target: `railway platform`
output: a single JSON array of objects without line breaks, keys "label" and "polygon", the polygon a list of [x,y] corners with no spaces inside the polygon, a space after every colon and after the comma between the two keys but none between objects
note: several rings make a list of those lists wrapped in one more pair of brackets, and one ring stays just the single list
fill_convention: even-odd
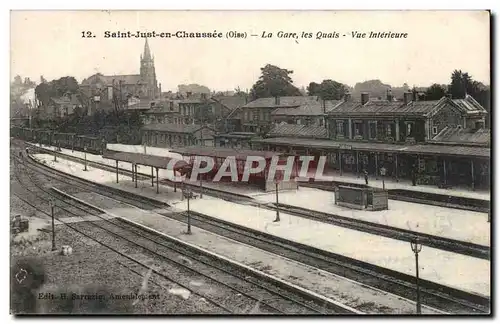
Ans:
[{"label": "railway platform", "polygon": [[[208,250],[257,270],[261,271],[336,301],[365,313],[406,314],[414,314],[415,306],[414,302],[403,298],[301,263],[288,259],[242,243],[232,240],[193,226],[191,235],[186,234],[186,224],[159,214],[163,214],[182,211],[175,208],[149,211],[130,206],[120,204],[92,192],[73,193],[73,196],[105,211],[112,217],[118,216]],[[433,308],[424,305],[422,309],[424,314],[442,314],[442,312]]]},{"label": "railway platform", "polygon": [[[281,221],[277,223],[273,222],[276,212],[266,209],[238,204],[205,196],[203,199],[195,199],[191,201],[191,209],[204,214],[279,237],[297,242],[323,250],[347,256],[355,259],[410,275],[414,275],[414,257],[408,243],[397,240],[361,232],[287,214],[281,212]],[[488,260],[479,259],[428,247],[424,247],[420,257],[422,266],[421,273],[421,278],[458,289],[486,296],[490,295],[490,264]],[[162,185],[161,194],[156,195],[153,188],[148,188],[147,181],[142,183],[143,188],[133,188],[132,181],[121,181],[116,185],[113,180],[114,173],[96,169],[93,177],[89,171],[83,172],[80,164],[71,162],[73,167],[66,167],[59,163],[50,162],[50,156],[45,156],[46,163],[51,163],[59,170],[107,185],[131,192],[168,203],[182,210],[186,210],[186,202],[180,199],[180,192],[174,193],[172,189]]]},{"label": "railway platform", "polygon": [[[401,179],[399,182],[391,178],[385,178],[383,182],[381,177],[370,176],[369,181],[369,186],[380,188],[384,186],[387,189],[396,189],[451,196],[477,199],[491,201],[491,194],[489,191],[479,190],[473,191],[468,188],[464,188],[458,187],[446,189],[437,187],[432,185],[420,185],[413,186],[410,181]],[[182,159],[181,155],[164,148],[147,147],[136,145],[108,144],[109,149],[125,152],[138,153],[175,158]],[[211,183],[206,181],[202,183],[204,187],[231,192],[234,192],[251,197],[262,194],[262,191],[255,189],[246,189],[242,187],[235,186],[230,183]],[[334,177],[336,181],[354,184],[365,184],[365,179],[354,174],[343,172],[341,176],[340,172],[329,170],[324,170],[323,175],[330,177]],[[86,153],[87,160],[105,164],[111,166],[115,166],[115,161],[106,159],[99,155]],[[84,158],[84,152],[77,151],[61,148],[61,153],[81,158]],[[172,177],[172,172],[169,170],[160,170],[160,178]],[[148,176],[150,172],[148,167],[138,166],[138,172]],[[119,162],[119,167],[126,170],[130,170],[131,166],[128,162]],[[315,176],[315,169],[310,169],[307,175],[311,177]],[[54,151],[55,147],[43,145],[43,148]],[[321,181],[328,178],[319,177],[317,180]]]}]

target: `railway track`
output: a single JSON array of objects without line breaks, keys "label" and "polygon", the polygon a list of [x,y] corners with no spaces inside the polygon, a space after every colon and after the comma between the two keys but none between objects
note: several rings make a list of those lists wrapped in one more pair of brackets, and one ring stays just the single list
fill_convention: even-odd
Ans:
[{"label": "railway track", "polygon": [[[390,199],[417,203],[450,208],[488,213],[490,210],[490,202],[486,200],[471,198],[450,196],[441,194],[423,192],[410,190],[398,189],[388,189]],[[334,186],[341,185],[363,187],[370,187],[364,184],[360,184],[338,181],[328,182],[316,182],[310,183],[302,181],[301,186],[313,188],[328,191],[334,191]],[[116,167],[97,162],[87,162],[91,165],[112,172],[116,172]],[[76,162],[83,162],[84,159],[58,152],[56,154],[61,157]],[[31,147],[41,150],[50,154],[54,154],[54,151],[46,148],[31,145]],[[131,175],[131,171],[119,167],[119,173],[123,175]],[[139,179],[143,180],[147,179],[151,179],[151,175],[143,173],[139,173]],[[232,194],[240,198],[245,199],[245,196],[242,195]],[[203,188],[208,190],[210,188]]]},{"label": "railway track", "polygon": [[[267,277],[259,275],[213,256],[205,255],[195,249],[180,245],[178,241],[170,241],[163,236],[136,227],[117,219],[108,219],[102,218],[102,220],[82,222],[77,225],[65,224],[76,231],[110,249],[126,259],[129,267],[131,262],[136,266],[151,269],[158,275],[205,298],[229,313],[242,314],[249,311],[249,305],[253,305],[252,312],[267,314],[328,314],[349,313],[348,309],[342,309],[336,304],[331,304],[320,298],[314,298],[303,292],[282,283],[278,283]],[[35,182],[24,169],[24,174],[30,177],[37,190],[24,188],[43,201],[42,195],[47,196],[46,200],[52,199],[81,210],[80,214],[76,214],[60,205],[57,207],[79,218],[89,214],[99,217],[101,213],[93,208],[48,191]],[[186,280],[180,280],[186,271],[192,278],[218,288],[207,293],[205,289],[192,287]]]},{"label": "railway track", "polygon": [[[231,193],[211,188],[204,188],[203,193],[234,202],[244,203],[251,206],[262,208],[274,211],[278,209],[289,214],[322,222],[342,227],[356,230],[377,235],[409,242],[417,236],[427,246],[488,260],[490,259],[490,247],[472,243],[432,235],[403,229],[347,217],[342,216],[335,214],[321,212],[286,204],[279,203],[279,208],[275,203],[265,204],[257,203],[254,199],[247,197],[235,196]],[[197,186],[189,185],[193,191],[200,192],[200,188]],[[161,181],[166,184],[171,185],[170,180]]]},{"label": "railway track", "polygon": [[[253,246],[317,267],[406,298],[415,300],[416,288],[413,282],[415,278],[400,273],[355,260],[300,244],[229,223],[200,214],[192,212],[192,224],[196,226]],[[422,281],[422,297],[424,304],[453,313],[466,314],[487,314],[490,309],[490,299],[485,297],[467,293],[430,282]],[[114,199],[142,208],[139,206],[152,204],[137,197],[133,199],[117,196]],[[165,216],[186,222],[186,214],[163,213]],[[70,178],[72,183],[79,182],[88,188],[87,184],[83,181],[64,175],[63,182]],[[165,204],[156,202],[148,209],[169,207]],[[139,205],[135,201],[142,201]],[[57,172],[51,169],[51,173]]]},{"label": "railway track", "polygon": [[[440,194],[423,192],[403,189],[388,189],[388,193],[389,199],[417,203],[450,208],[487,213],[490,211],[490,201],[480,199],[463,197],[459,197]],[[366,188],[370,186],[363,184],[356,184],[338,181],[331,182],[305,182],[301,184],[303,186],[328,191],[334,192],[334,187],[339,185],[352,186]]]}]

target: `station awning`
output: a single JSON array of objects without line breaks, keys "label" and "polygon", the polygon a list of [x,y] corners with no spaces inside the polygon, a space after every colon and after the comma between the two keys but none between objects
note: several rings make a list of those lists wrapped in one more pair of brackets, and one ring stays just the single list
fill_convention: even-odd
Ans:
[{"label": "station awning", "polygon": [[[127,162],[139,165],[149,166],[162,169],[171,169],[172,164],[169,167],[169,163],[173,163],[174,169],[175,171],[183,169],[190,166],[190,164],[183,160],[176,159],[169,157],[164,157],[145,154],[138,153],[122,152],[116,151],[106,150],[101,157],[105,158],[125,162]],[[176,162],[171,162],[171,160],[176,160]]]},{"label": "station awning", "polygon": [[170,149],[170,152],[178,153],[184,156],[204,156],[220,158],[226,158],[233,155],[236,159],[245,160],[249,156],[256,156],[266,158],[271,158],[274,156],[281,156],[285,154],[279,152],[267,151],[240,149],[220,147],[194,146],[189,146],[187,147],[183,147],[172,149]]},{"label": "station awning", "polygon": [[327,140],[279,137],[277,138],[258,139],[251,141],[255,143],[288,146],[292,146],[321,149],[353,150],[373,152],[386,152],[393,153],[416,154],[443,155],[447,156],[468,157],[490,158],[491,150],[489,147],[468,146],[446,145],[422,144],[409,145],[384,143],[354,142]]}]

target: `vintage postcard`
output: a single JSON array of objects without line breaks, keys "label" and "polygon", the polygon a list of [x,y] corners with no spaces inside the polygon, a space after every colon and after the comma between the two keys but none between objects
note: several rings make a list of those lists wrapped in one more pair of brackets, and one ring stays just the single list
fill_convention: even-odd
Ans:
[{"label": "vintage postcard", "polygon": [[490,11],[97,11],[10,11],[10,314],[315,315],[491,315],[491,160]]}]

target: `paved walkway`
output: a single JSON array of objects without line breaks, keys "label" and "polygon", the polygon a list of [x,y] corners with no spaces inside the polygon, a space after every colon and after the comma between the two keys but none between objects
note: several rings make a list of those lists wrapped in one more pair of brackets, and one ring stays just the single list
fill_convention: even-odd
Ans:
[{"label": "paved walkway", "polygon": [[[74,195],[78,198],[105,210],[111,215],[117,215],[193,244],[279,278],[337,301],[366,313],[381,314],[414,314],[415,306],[414,302],[402,298],[361,284],[333,274],[238,242],[192,226],[192,235],[185,235],[186,225],[182,223],[151,211],[147,211],[124,205],[119,205],[114,201],[104,198],[97,193],[83,192]],[[437,314],[436,310],[423,306],[423,314]]]},{"label": "paved walkway", "polygon": [[[475,198],[477,199],[490,200],[491,193],[488,191],[473,191],[469,188],[459,188],[444,189],[431,185],[419,185],[413,186],[410,180],[402,179],[398,182],[395,179],[389,178],[384,180],[386,189],[403,189],[407,190],[440,194],[461,197]],[[328,177],[333,177],[335,181],[343,182],[364,184],[365,180],[362,176],[358,177],[354,174],[344,172],[341,177],[340,172],[334,171],[326,170],[322,173]],[[377,180],[373,175],[369,177],[369,186],[381,188],[383,187],[382,177],[378,177]],[[307,173],[310,178],[314,177],[315,173],[313,170]],[[320,181],[323,177],[319,177]]]},{"label": "paved walkway", "polygon": [[[490,191],[473,191],[469,188],[460,188],[444,189],[431,185],[421,185],[413,186],[409,180],[402,179],[398,182],[391,178],[384,180],[386,189],[403,189],[407,190],[440,194],[461,197],[481,199],[490,201],[491,195]],[[202,183],[204,187],[234,192],[244,195],[253,196],[261,194],[263,191],[249,186],[235,186],[229,183],[212,183],[206,181]],[[333,177],[335,181],[354,183],[365,183],[364,178],[351,173],[343,172],[342,177],[338,171],[328,170],[323,171],[323,176]],[[128,152],[144,153],[144,146],[112,145],[108,143],[108,148]],[[148,147],[146,149],[147,154],[163,156],[170,156],[176,158],[183,158],[178,154],[169,152],[168,149]],[[116,165],[114,160],[103,159],[100,155],[95,155],[87,153],[87,158],[91,161],[103,163],[115,167]],[[377,180],[374,176],[370,176],[369,181],[370,186],[382,188],[383,182],[381,177]],[[61,153],[83,158],[85,153],[78,151],[73,151],[63,148]],[[173,178],[171,170],[160,170],[159,174],[160,178]],[[144,166],[138,166],[138,171],[149,175],[152,168]],[[127,170],[131,170],[131,165],[126,162],[119,162],[119,167]],[[310,170],[307,175],[311,178],[315,176],[315,170]],[[54,149],[54,147],[44,145],[43,147],[49,149]],[[322,177],[317,178],[322,180]]]}]

